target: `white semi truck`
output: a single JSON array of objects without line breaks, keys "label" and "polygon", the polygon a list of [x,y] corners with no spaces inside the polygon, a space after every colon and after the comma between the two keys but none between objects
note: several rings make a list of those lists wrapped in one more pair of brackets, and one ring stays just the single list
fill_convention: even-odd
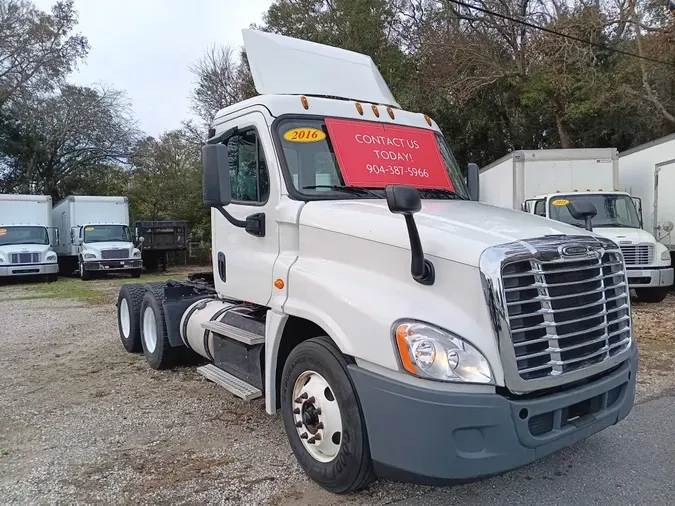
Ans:
[{"label": "white semi truck", "polygon": [[670,252],[671,258],[675,258],[675,238],[672,233],[675,226],[675,133],[620,153],[619,158],[619,166],[622,189],[641,199],[645,210],[644,215],[644,227],[654,235]]},{"label": "white semi truck", "polygon": [[562,149],[519,151],[512,152],[480,171],[480,200],[486,203],[516,209],[581,227],[585,226],[583,220],[576,219],[569,211],[568,203],[584,200],[592,202],[598,212],[592,222],[593,231],[619,245],[624,255],[630,287],[635,289],[638,299],[645,302],[660,302],[665,298],[673,282],[673,272],[669,251],[647,231],[642,229],[641,201],[620,190],[618,152],[613,148],[598,149]]},{"label": "white semi truck", "polygon": [[[263,398],[269,415],[280,410],[290,444],[302,469],[323,488],[339,494],[361,488],[377,475],[427,484],[490,475],[522,466],[611,426],[627,416],[633,407],[638,349],[632,337],[630,307],[623,255],[616,243],[577,227],[469,200],[477,179],[477,166],[471,165],[468,188],[439,128],[427,115],[401,110],[369,56],[262,32],[244,30],[245,46],[258,96],[218,111],[202,151],[204,203],[212,209],[213,273],[183,281],[123,285],[117,302],[120,340],[128,351],[142,350],[150,367],[164,370],[194,352],[210,362],[197,371],[243,399]],[[593,216],[592,207],[570,206],[580,216]]]},{"label": "white semi truck", "polygon": [[71,273],[77,270],[81,279],[89,279],[98,273],[117,272],[128,272],[134,277],[140,277],[142,270],[141,252],[134,245],[129,227],[129,210],[127,197],[107,196],[69,196],[55,205],[52,211],[53,224],[59,228],[61,237],[64,238],[56,249],[63,272]]},{"label": "white semi truck", "polygon": [[52,244],[58,244],[59,233],[51,228],[51,212],[52,200],[50,196],[42,195],[0,194],[0,278],[15,276],[45,276],[48,281],[56,281],[59,272],[56,253],[52,249]]}]

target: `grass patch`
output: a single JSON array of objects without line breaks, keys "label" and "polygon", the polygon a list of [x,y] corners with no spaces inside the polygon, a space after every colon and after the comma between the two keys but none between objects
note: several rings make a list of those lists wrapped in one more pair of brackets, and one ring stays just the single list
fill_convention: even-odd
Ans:
[{"label": "grass patch", "polygon": [[57,282],[51,283],[37,284],[30,287],[31,290],[39,292],[33,296],[28,296],[24,298],[33,297],[39,299],[70,299],[75,298],[89,300],[93,300],[104,297],[105,293],[96,289],[88,283],[77,279],[68,279],[60,278]]}]

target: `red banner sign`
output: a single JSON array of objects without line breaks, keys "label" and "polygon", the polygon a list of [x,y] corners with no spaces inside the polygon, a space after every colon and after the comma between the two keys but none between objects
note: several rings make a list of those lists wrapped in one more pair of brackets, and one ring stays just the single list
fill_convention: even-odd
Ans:
[{"label": "red banner sign", "polygon": [[401,184],[419,188],[438,188],[454,190],[433,131],[410,127],[390,125],[371,122],[326,118],[325,121],[344,181],[347,186],[384,187],[390,184]]}]

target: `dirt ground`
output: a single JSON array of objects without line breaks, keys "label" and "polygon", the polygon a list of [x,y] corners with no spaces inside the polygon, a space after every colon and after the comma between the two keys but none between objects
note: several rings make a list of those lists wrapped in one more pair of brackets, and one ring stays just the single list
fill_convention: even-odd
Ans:
[{"label": "dirt ground", "polygon": [[[327,505],[340,504],[385,504],[425,493],[427,488],[380,481],[364,492],[343,497],[327,494],[304,477],[290,450],[279,414],[271,417],[265,413],[263,400],[246,403],[198,375],[192,366],[159,373],[148,368],[142,355],[127,354],[119,342],[114,304],[122,279],[85,282],[63,279],[54,284],[0,286],[0,426],[0,501],[4,504],[90,504],[94,503]],[[660,304],[633,304],[634,327],[641,354],[638,387],[638,402],[675,386],[672,376],[675,354],[673,350],[675,295]]]}]

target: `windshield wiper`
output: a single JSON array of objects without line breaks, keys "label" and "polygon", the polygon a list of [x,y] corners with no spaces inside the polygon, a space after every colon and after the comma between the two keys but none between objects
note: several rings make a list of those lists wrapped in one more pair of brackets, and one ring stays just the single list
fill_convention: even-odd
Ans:
[{"label": "windshield wiper", "polygon": [[312,186],[303,186],[302,189],[330,189],[336,191],[341,191],[345,193],[349,193],[355,195],[370,195],[376,198],[381,199],[385,198],[384,195],[376,192],[371,189],[364,187],[350,186],[328,185],[314,185]]},{"label": "windshield wiper", "polygon": [[425,188],[423,189],[418,189],[419,193],[422,198],[428,197],[432,198],[449,199],[469,200],[465,197],[460,195],[452,190],[436,188]]}]

